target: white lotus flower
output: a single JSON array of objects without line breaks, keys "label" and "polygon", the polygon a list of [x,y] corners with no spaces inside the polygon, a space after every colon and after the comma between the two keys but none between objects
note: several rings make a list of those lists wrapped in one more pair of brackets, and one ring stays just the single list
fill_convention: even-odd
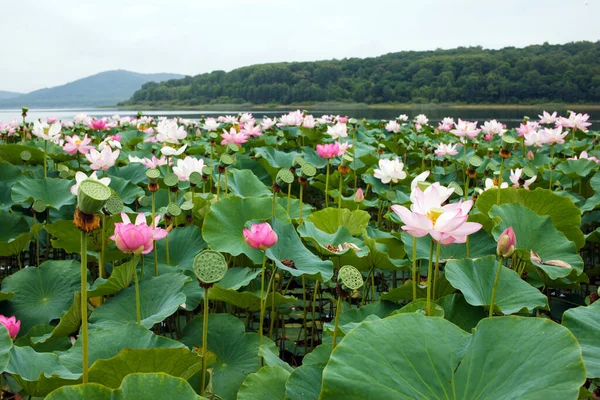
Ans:
[{"label": "white lotus flower", "polygon": [[177,160],[177,165],[173,167],[173,171],[178,177],[180,181],[188,181],[190,176],[193,172],[197,172],[202,174],[202,170],[205,165],[203,159],[199,159],[189,156],[184,159]]}]

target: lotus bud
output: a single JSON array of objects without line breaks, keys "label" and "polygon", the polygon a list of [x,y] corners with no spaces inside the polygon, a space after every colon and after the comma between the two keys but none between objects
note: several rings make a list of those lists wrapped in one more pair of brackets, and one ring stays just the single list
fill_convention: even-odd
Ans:
[{"label": "lotus bud", "polygon": [[363,188],[359,188],[356,192],[355,196],[354,197],[354,201],[357,203],[362,203],[364,200],[364,193],[362,189]]},{"label": "lotus bud", "polygon": [[512,256],[515,250],[516,244],[516,237],[513,229],[514,228],[510,227],[503,231],[498,240],[497,247],[497,255],[504,258],[508,258]]},{"label": "lotus bud", "polygon": [[534,159],[534,153],[530,150],[528,151],[526,156],[529,161],[530,159],[530,161]]}]

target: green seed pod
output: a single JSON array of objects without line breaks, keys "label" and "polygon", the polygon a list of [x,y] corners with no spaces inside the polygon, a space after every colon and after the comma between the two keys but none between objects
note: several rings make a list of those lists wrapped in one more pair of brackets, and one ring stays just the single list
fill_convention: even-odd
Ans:
[{"label": "green seed pod", "polygon": [[347,167],[345,166],[349,166],[353,161],[353,157],[351,155],[347,154],[346,154],[342,156],[341,161],[341,165]]},{"label": "green seed pod", "polygon": [[181,208],[175,203],[170,203],[169,205],[168,203],[167,209],[166,211],[169,216],[174,217],[180,216],[182,211]]},{"label": "green seed pod", "polygon": [[192,201],[185,201],[180,207],[181,210],[186,216],[191,215],[194,207],[194,205]]},{"label": "green seed pod", "polygon": [[120,197],[113,195],[107,201],[104,207],[104,209],[109,215],[113,215],[118,214],[123,210],[124,206],[123,202]]},{"label": "green seed pod", "polygon": [[448,183],[448,188],[453,188],[454,190],[454,192],[453,193],[460,197],[463,196],[464,192],[461,186],[461,185],[454,181],[449,184]]},{"label": "green seed pod", "polygon": [[295,156],[292,163],[292,167],[296,167],[298,166],[302,167],[306,162],[301,156]]},{"label": "green seed pod", "polygon": [[218,134],[215,132],[210,132],[209,134],[209,138],[213,140],[217,139],[218,138]]},{"label": "green seed pod", "polygon": [[310,164],[305,162],[301,167],[301,172],[303,176],[308,177],[313,177],[315,176],[317,172],[316,167]]},{"label": "green seed pod", "polygon": [[101,210],[106,202],[111,196],[111,190],[105,185],[98,181],[90,179],[86,179],[80,184],[77,196],[78,200],[78,207],[81,212],[85,214],[91,215]]},{"label": "green seed pod", "polygon": [[219,163],[223,166],[228,166],[232,165],[235,161],[233,157],[229,154],[228,154],[225,153],[220,156]]},{"label": "green seed pod", "polygon": [[338,282],[341,281],[342,285],[347,288],[353,290],[359,289],[363,284],[363,279],[362,275],[359,270],[354,267],[349,265],[344,265],[346,266],[341,267],[338,273]]},{"label": "green seed pod", "polygon": [[23,150],[25,151],[21,151],[20,154],[21,160],[24,162],[28,162],[31,158],[31,153],[27,150]]},{"label": "green seed pod", "polygon": [[138,204],[142,207],[147,207],[151,205],[151,198],[148,196],[142,195],[144,196],[139,197],[137,201],[138,201]]},{"label": "green seed pod", "polygon": [[282,169],[278,171],[276,178],[276,182],[278,186],[282,187],[286,185],[291,185],[294,181],[294,176],[291,171],[288,170],[290,169]]},{"label": "green seed pod", "polygon": [[193,270],[198,280],[206,284],[217,282],[224,278],[228,269],[227,262],[222,254],[216,251],[208,250],[204,250],[195,257],[193,263]]},{"label": "green seed pod", "polygon": [[469,158],[468,160],[469,168],[475,169],[479,168],[482,164],[482,162],[483,162],[481,158],[475,155],[474,155],[470,157]]},{"label": "green seed pod", "polygon": [[516,140],[514,137],[505,134],[502,139],[502,149],[508,151],[512,150],[513,147],[516,142]]},{"label": "green seed pod", "polygon": [[47,204],[44,200],[40,199],[36,199],[38,200],[35,200],[32,206],[34,212],[39,213],[45,212],[47,208]]},{"label": "green seed pod", "polygon": [[525,166],[522,171],[523,177],[524,179],[528,179],[532,178],[535,174],[532,168],[528,166]]},{"label": "green seed pod", "polygon": [[234,154],[240,151],[239,146],[234,143],[230,143],[227,145],[226,152],[229,154]]},{"label": "green seed pod", "polygon": [[195,186],[199,185],[202,181],[202,174],[196,171],[195,171],[191,173],[189,177],[189,181],[191,185]]},{"label": "green seed pod", "polygon": [[210,176],[212,174],[212,170],[210,166],[204,166],[202,169],[202,174],[206,176]]},{"label": "green seed pod", "polygon": [[160,176],[160,171],[157,169],[149,169],[146,171],[146,175],[148,179],[148,182],[151,183],[155,184],[157,183]]},{"label": "green seed pod", "polygon": [[166,175],[165,176],[163,180],[166,186],[167,186],[170,188],[177,186],[179,182],[179,178],[174,173],[170,173]]}]

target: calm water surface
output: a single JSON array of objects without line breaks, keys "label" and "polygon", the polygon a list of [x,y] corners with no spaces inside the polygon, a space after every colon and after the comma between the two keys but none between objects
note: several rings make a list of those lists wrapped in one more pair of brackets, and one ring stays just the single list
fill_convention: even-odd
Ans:
[{"label": "calm water surface", "polygon": [[[487,120],[495,119],[504,123],[509,127],[516,127],[525,116],[535,119],[544,110],[551,111],[558,111],[560,116],[566,114],[568,108],[558,108],[550,106],[501,108],[497,107],[489,108],[427,107],[412,107],[381,109],[363,108],[309,110],[315,117],[323,114],[346,115],[357,118],[378,119],[392,119],[397,117],[401,114],[407,114],[410,118],[422,113],[428,116],[431,124],[435,124],[443,118],[448,116],[482,123]],[[52,116],[62,120],[69,120],[79,113],[85,113],[96,118],[117,115],[123,116],[137,116],[137,111],[102,108],[71,108],[69,109],[30,109],[28,113],[28,120],[30,120]],[[157,110],[142,111],[144,115],[157,116],[180,117],[190,119],[196,119],[206,116],[233,115],[243,112],[251,112],[256,117],[266,116],[271,117],[295,110],[295,108],[287,110],[255,110],[249,111],[245,109],[223,111],[171,110],[167,111]],[[600,124],[600,108],[591,109],[573,107],[574,111],[590,114],[590,121],[595,125]],[[11,109],[9,110],[0,110],[0,122],[7,122],[15,118],[20,119],[21,109]]]}]

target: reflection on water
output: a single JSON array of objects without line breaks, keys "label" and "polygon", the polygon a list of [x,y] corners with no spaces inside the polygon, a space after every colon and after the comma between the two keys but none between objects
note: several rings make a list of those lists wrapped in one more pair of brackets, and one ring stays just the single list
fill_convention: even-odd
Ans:
[{"label": "reflection on water", "polygon": [[[319,116],[323,114],[346,115],[357,118],[378,119],[392,119],[397,117],[401,114],[407,114],[410,118],[422,113],[428,116],[431,124],[435,125],[443,118],[448,116],[482,123],[487,120],[495,119],[504,123],[509,127],[516,127],[525,115],[535,120],[545,110],[550,112],[558,111],[560,115],[566,115],[567,107],[540,106],[532,107],[493,107],[487,108],[415,106],[411,107],[387,108],[380,109],[366,108],[309,110],[314,115]],[[82,112],[98,118],[117,114],[121,116],[136,116],[138,111],[101,108],[73,108],[71,109],[31,109],[28,113],[28,120],[32,120],[52,116],[62,120],[70,120],[77,114]],[[249,111],[245,109],[224,111],[178,110],[155,110],[143,111],[143,115],[157,116],[180,117],[190,119],[197,119],[205,116],[228,115],[235,115],[242,112],[250,112],[257,117],[267,116],[272,117],[295,110],[295,108],[275,110],[255,110]],[[0,110],[0,122],[7,122],[15,118],[20,119],[21,109],[12,109],[10,110]],[[573,107],[574,111],[591,114],[590,120],[594,125],[600,122],[600,109],[590,109]]]}]

